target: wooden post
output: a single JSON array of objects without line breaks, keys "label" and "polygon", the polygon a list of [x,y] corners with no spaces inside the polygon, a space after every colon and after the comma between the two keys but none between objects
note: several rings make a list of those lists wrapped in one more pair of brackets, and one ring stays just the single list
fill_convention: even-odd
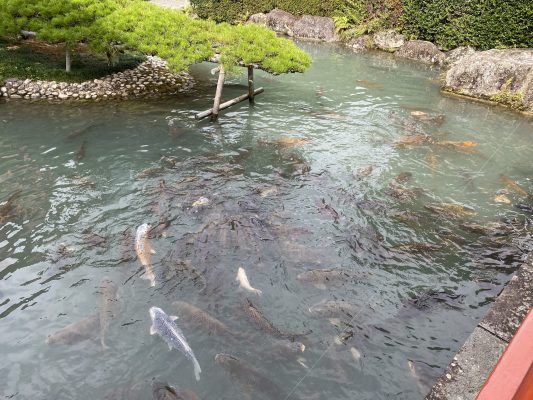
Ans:
[{"label": "wooden post", "polygon": [[[219,105],[219,111],[223,110],[241,102],[244,101],[249,98],[249,94],[247,93],[238,97],[223,103]],[[198,120],[202,119],[213,114],[213,109],[210,109],[199,113],[194,116]],[[256,96],[264,92],[264,88],[260,87],[254,91],[254,96]]]},{"label": "wooden post", "polygon": [[254,105],[254,68],[252,65],[248,65],[248,98],[250,103]]},{"label": "wooden post", "polygon": [[217,86],[216,91],[213,108],[212,110],[211,121],[216,121],[218,117],[220,105],[225,77],[225,72],[224,67],[220,64]]},{"label": "wooden post", "polygon": [[69,73],[71,72],[71,64],[72,60],[71,53],[71,49],[68,47],[66,47],[66,72]]}]

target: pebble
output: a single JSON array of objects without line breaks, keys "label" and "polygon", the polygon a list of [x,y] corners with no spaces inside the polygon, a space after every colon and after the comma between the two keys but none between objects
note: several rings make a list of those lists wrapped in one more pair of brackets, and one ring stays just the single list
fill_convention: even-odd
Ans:
[{"label": "pebble", "polygon": [[40,81],[9,79],[2,83],[0,80],[0,97],[5,97],[13,99],[52,99],[65,101],[86,100],[93,100],[137,97],[179,93],[189,90],[194,84],[192,77],[186,73],[174,73],[169,70],[165,61],[158,57],[148,56],[146,61],[133,69],[113,74],[104,78],[78,83],[70,83],[50,81]]}]

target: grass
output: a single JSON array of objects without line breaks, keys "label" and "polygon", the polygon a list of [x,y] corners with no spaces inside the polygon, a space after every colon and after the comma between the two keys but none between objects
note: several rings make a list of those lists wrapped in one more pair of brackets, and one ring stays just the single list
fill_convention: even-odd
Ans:
[{"label": "grass", "polygon": [[80,82],[104,77],[110,74],[133,68],[143,62],[145,58],[142,54],[127,52],[122,54],[114,65],[109,65],[106,57],[91,54],[82,45],[73,53],[72,73],[65,73],[65,55],[63,46],[49,45],[41,42],[30,40],[16,40],[8,38],[0,38],[0,81],[10,78],[72,82]]}]

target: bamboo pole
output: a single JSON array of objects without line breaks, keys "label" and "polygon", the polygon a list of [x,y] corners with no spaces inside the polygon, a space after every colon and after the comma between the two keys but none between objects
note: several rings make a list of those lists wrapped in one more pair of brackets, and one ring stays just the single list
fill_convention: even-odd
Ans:
[{"label": "bamboo pole", "polygon": [[[248,99],[249,98],[249,94],[247,93],[238,97],[221,104],[220,103],[219,110],[219,111],[223,110]],[[213,114],[213,109],[210,109],[197,114],[196,114],[195,118],[198,120],[202,119]],[[264,92],[264,88],[259,88],[254,91],[254,97],[259,94],[260,94]]]},{"label": "bamboo pole", "polygon": [[70,73],[71,71],[72,56],[71,49],[68,47],[66,47],[65,60],[65,64],[66,64],[65,68],[67,73]]},{"label": "bamboo pole", "polygon": [[251,64],[248,67],[248,97],[250,104],[254,104],[254,68]]},{"label": "bamboo pole", "polygon": [[225,71],[223,65],[220,65],[217,86],[216,91],[213,108],[212,111],[211,118],[212,122],[217,120],[220,108],[220,104],[222,95],[223,87],[225,79]]}]

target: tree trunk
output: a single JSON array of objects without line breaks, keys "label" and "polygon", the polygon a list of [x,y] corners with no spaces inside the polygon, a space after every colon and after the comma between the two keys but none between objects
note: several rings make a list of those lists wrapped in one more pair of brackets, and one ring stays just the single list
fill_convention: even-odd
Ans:
[{"label": "tree trunk", "polygon": [[69,73],[71,72],[72,54],[71,49],[67,47],[66,50],[66,55],[65,59],[66,63],[66,72]]}]

